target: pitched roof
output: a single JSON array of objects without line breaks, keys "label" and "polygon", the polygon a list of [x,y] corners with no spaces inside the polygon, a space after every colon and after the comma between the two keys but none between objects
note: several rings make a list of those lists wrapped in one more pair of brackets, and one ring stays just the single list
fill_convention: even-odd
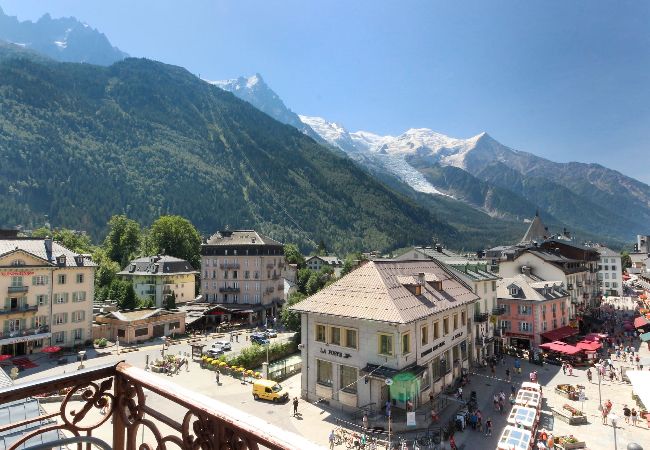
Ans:
[{"label": "pitched roof", "polygon": [[184,274],[199,273],[192,268],[190,263],[185,260],[166,255],[158,255],[139,258],[132,260],[122,271],[117,274],[122,275],[163,275]]},{"label": "pitched roof", "polygon": [[[539,301],[549,300],[563,298],[569,295],[565,289],[561,281],[539,281],[539,278],[533,278],[523,274],[518,274],[516,276],[502,279],[497,282],[497,299],[513,299]],[[512,288],[517,288],[517,292],[514,296],[511,293]]]},{"label": "pitched roof", "polygon": [[[76,253],[57,242],[49,240],[51,243],[51,251],[48,247],[46,239],[32,238],[20,238],[0,239],[0,258],[13,252],[20,251],[30,254],[52,265],[57,265],[56,257],[65,256],[65,267],[97,266],[92,259],[84,255]],[[75,257],[81,256],[80,261],[80,265]]]},{"label": "pitched roof", "polygon": [[603,246],[599,246],[594,248],[599,253],[601,257],[621,257],[621,255],[613,250],[607,247]]},{"label": "pitched roof", "polygon": [[222,230],[212,235],[207,241],[207,245],[231,246],[234,245],[256,245],[254,246],[271,245],[282,246],[283,244],[279,242],[261,234],[254,230]]},{"label": "pitched roof", "polygon": [[535,216],[529,226],[525,234],[519,243],[527,243],[544,240],[548,235],[547,229],[542,222],[538,212],[537,212]]},{"label": "pitched roof", "polygon": [[113,311],[105,314],[105,317],[117,319],[123,321],[132,321],[141,320],[159,315],[164,315],[178,313],[178,311],[173,311],[165,310],[161,308],[144,308],[140,309],[119,311]]},{"label": "pitched roof", "polygon": [[413,250],[429,258],[443,262],[459,273],[463,279],[471,281],[482,281],[499,279],[498,275],[488,269],[487,261],[482,261],[458,254],[448,249],[441,246],[434,247],[414,247]]},{"label": "pitched roof", "polygon": [[[333,315],[361,319],[395,323],[408,323],[451,308],[475,302],[478,298],[465,283],[456,277],[441,263],[435,260],[411,261],[375,260],[366,263],[326,288],[291,307],[292,310],[310,313]],[[432,281],[435,277],[442,281],[442,291],[437,291],[429,282],[425,282],[421,295],[416,295],[405,286],[416,284],[421,272]]]}]

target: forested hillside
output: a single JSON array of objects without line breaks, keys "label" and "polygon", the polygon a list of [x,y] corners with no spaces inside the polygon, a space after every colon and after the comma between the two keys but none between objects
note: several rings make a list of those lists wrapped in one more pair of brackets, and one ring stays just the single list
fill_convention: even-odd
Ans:
[{"label": "forested hillside", "polygon": [[334,250],[387,249],[428,241],[433,234],[453,245],[462,243],[463,236],[431,212],[373,179],[348,160],[327,150],[292,127],[281,124],[238,98],[196,78],[184,69],[142,59],[127,59],[108,67],[56,62],[22,56],[8,56],[0,47],[0,52],[0,139],[0,226],[40,226],[46,213],[52,225],[87,230],[99,238],[112,214],[124,213],[146,225],[162,214],[179,214],[191,220],[205,234],[226,226],[255,228],[280,240],[298,242],[308,248],[314,240],[324,239]]}]

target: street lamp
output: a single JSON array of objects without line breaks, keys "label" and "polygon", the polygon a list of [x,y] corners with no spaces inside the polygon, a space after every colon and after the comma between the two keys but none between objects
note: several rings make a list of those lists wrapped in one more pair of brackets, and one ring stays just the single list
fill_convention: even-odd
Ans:
[{"label": "street lamp", "polygon": [[617,423],[618,417],[614,414],[610,416],[610,418],[614,432],[614,450],[617,450],[617,444],[616,433]]},{"label": "street lamp", "polygon": [[595,364],[596,370],[597,368],[598,377],[598,381],[599,399],[599,403],[598,410],[602,412],[602,405],[601,386],[601,364]]},{"label": "street lamp", "polygon": [[83,361],[84,357],[86,353],[86,351],[82,351],[84,350],[80,351],[79,350],[80,364],[77,370],[80,370],[84,368]]}]

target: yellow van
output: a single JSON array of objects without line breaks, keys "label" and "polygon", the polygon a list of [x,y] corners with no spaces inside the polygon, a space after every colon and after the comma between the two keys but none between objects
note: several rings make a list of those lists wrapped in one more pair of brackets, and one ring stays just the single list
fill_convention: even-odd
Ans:
[{"label": "yellow van", "polygon": [[289,396],[287,390],[283,388],[280,384],[274,381],[265,379],[262,379],[253,381],[253,389],[252,387],[253,398],[256,400],[264,399],[273,401],[275,403],[284,402],[288,401]]}]

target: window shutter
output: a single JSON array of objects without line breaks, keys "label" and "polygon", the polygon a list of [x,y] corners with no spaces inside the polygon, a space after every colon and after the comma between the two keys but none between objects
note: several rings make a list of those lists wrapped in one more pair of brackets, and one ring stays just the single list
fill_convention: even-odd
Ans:
[{"label": "window shutter", "polygon": [[81,311],[81,321],[85,320],[85,311]]},{"label": "window shutter", "polygon": [[65,293],[63,294],[64,298],[64,303],[68,303],[69,298],[69,294],[67,293]]},{"label": "window shutter", "polygon": [[20,329],[22,330],[26,329],[26,319],[20,319]]},{"label": "window shutter", "polygon": [[5,304],[5,309],[10,309],[11,307],[11,299],[8,297],[6,297]]},{"label": "window shutter", "polygon": [[32,279],[32,285],[36,285],[36,276],[33,276]]},{"label": "window shutter", "polygon": [[65,323],[63,324],[68,323],[68,313],[63,313],[63,320],[64,318],[63,323]]},{"label": "window shutter", "polygon": [[9,331],[10,321],[6,320],[5,319],[3,330],[4,328],[4,333],[8,333]]}]

